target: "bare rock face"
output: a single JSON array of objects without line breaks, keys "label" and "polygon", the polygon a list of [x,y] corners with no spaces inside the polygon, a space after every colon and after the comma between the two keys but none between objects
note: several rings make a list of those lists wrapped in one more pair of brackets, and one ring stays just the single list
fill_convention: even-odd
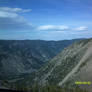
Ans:
[{"label": "bare rock face", "polygon": [[59,54],[50,61],[35,74],[37,74],[36,81],[38,81],[38,83],[43,85],[44,84],[49,84],[54,85],[52,84],[56,85],[56,84],[60,86],[62,86],[73,87],[78,86],[85,89],[85,88],[89,90],[90,91],[88,92],[92,92],[90,90],[92,90],[92,85],[76,85],[75,84],[76,81],[86,82],[90,81],[92,83],[92,43],[92,39],[87,39],[85,40],[81,40],[83,41],[76,42],[70,46],[66,48]]},{"label": "bare rock face", "polygon": [[67,85],[67,82],[70,82],[71,87],[72,86],[75,84],[73,83],[77,81],[82,82],[90,82],[90,84],[85,84],[77,85],[80,87],[84,89],[86,89],[90,92],[92,92],[92,40],[91,40],[85,45],[86,49],[85,53],[79,62],[76,66],[72,71],[74,71],[71,75],[66,82]]}]

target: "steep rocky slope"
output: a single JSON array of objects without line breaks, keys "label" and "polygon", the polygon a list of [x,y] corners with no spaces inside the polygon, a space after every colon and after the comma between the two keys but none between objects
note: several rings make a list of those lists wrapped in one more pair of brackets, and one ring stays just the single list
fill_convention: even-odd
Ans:
[{"label": "steep rocky slope", "polygon": [[77,40],[72,40],[56,41],[51,41],[35,40],[19,40],[21,41],[15,40],[0,40],[0,76],[7,77],[9,74],[10,76],[14,75],[26,73],[30,73],[37,70],[38,69],[46,62],[55,56],[62,50],[63,50],[64,47],[66,47],[71,44],[75,41]]},{"label": "steep rocky slope", "polygon": [[[91,67],[92,63],[92,39],[88,39],[84,40],[81,41],[77,42],[76,42],[70,46],[66,48],[59,54],[55,57],[48,63],[37,72],[35,76],[37,77],[33,80],[35,81],[42,85],[47,84],[54,85],[67,86],[72,87],[76,86],[75,83],[77,81],[91,81],[92,83],[92,65]],[[91,86],[92,86],[91,84],[89,87],[89,85],[77,85],[84,88],[84,86],[85,86],[86,89],[87,87],[91,89],[92,90]]]},{"label": "steep rocky slope", "polygon": [[[92,40],[90,41],[89,41],[87,45],[87,49],[84,55],[81,59],[79,63],[77,64],[75,68],[73,68],[71,72],[66,76],[66,78],[65,77],[64,79],[60,84],[62,85],[62,82],[66,84],[68,83],[68,85],[72,87],[73,85],[74,87],[74,82],[78,81],[81,82],[90,82],[91,84],[83,84],[85,85],[82,84],[78,85],[82,88],[86,88],[86,89],[90,91],[88,92],[92,92],[92,44]],[[66,79],[67,78],[67,80],[65,80]]]}]

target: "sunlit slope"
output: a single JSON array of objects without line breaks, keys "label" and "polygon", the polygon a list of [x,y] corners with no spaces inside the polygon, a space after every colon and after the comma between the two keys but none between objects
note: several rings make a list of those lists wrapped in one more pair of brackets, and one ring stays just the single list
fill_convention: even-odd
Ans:
[{"label": "sunlit slope", "polygon": [[[91,52],[88,54],[86,55],[86,53],[90,52],[89,51],[88,49],[92,48],[91,47],[90,45],[90,48],[89,48],[89,44],[91,44],[92,42],[91,40],[92,40],[92,39],[87,39],[88,40],[83,40],[75,43],[70,46],[62,51],[62,52],[55,57],[48,63],[43,67],[36,73],[36,77],[35,79],[38,83],[43,84],[56,84],[61,86],[67,83],[67,82],[71,77],[73,75],[77,72],[78,72],[79,69],[79,72],[81,68],[84,63],[85,60],[85,63],[87,59],[88,61],[89,57],[91,54]],[[88,55],[89,55],[89,56],[86,56]]]},{"label": "sunlit slope", "polygon": [[[82,88],[86,88],[87,89],[91,92],[92,92],[92,42],[91,40],[87,45],[87,49],[84,55],[81,59],[79,63],[77,64],[79,65],[75,65],[77,66],[73,69],[72,70],[66,77],[66,78],[64,78],[64,80],[60,83],[62,86],[62,82],[63,82],[67,82],[64,84],[67,84],[68,82],[69,86],[73,87],[72,86],[75,84],[73,83],[78,81],[81,82],[90,82],[91,84],[82,84],[77,86],[80,86]],[[65,81],[65,80],[67,77],[67,80]]]}]

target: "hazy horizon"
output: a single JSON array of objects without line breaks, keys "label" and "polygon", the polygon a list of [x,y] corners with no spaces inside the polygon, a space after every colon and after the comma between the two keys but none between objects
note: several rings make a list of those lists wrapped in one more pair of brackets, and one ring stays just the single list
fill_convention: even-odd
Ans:
[{"label": "hazy horizon", "polygon": [[32,41],[30,40],[34,41],[38,40],[45,41],[61,41],[70,40],[74,40],[81,39],[79,40],[86,39],[92,39],[90,38],[76,38],[72,39],[68,39],[58,40],[50,40],[38,39],[0,39],[1,40],[6,40],[7,41],[8,40],[13,41],[11,40],[18,41],[25,41],[27,40]]}]

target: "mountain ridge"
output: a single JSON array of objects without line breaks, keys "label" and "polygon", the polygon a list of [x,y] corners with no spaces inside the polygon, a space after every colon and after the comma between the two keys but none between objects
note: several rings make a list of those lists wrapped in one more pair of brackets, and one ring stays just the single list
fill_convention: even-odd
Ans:
[{"label": "mountain ridge", "polygon": [[30,73],[35,71],[41,67],[44,63],[49,61],[49,60],[55,56],[66,47],[74,42],[78,40],[79,40],[81,39],[77,39],[73,40],[69,40],[57,41],[52,41],[36,40],[0,40],[0,64],[1,68],[0,66],[1,75],[4,75],[5,73],[5,77],[7,75],[11,75],[26,73]]}]

